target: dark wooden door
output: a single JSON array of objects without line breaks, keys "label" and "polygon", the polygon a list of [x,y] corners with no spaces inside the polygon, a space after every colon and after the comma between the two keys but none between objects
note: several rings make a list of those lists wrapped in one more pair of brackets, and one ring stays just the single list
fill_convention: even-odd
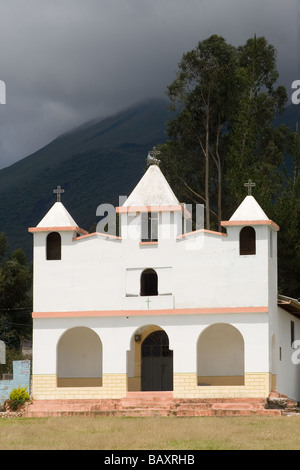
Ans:
[{"label": "dark wooden door", "polygon": [[142,344],[142,391],[162,391],[173,390],[173,351],[169,350],[169,342],[167,334],[164,331],[160,330],[152,333],[146,337]]}]

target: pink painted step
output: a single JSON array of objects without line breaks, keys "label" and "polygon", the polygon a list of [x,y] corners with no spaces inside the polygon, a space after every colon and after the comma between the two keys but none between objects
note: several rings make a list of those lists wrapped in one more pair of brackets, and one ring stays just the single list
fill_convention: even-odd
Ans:
[{"label": "pink painted step", "polygon": [[82,415],[83,416],[197,416],[240,416],[261,415],[272,416],[282,414],[282,410],[272,409],[265,409],[266,399],[247,398],[241,399],[173,399],[173,392],[128,392],[126,397],[119,399],[85,400],[36,400],[26,408],[24,416],[29,417]]}]

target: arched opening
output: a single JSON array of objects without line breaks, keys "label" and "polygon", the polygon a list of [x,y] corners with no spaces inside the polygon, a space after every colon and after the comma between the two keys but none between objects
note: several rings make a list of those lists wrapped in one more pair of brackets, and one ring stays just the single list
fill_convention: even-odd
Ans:
[{"label": "arched opening", "polygon": [[75,327],[66,331],[59,340],[57,348],[57,387],[63,387],[102,386],[102,344],[98,335],[92,329],[85,327]]},{"label": "arched opening", "polygon": [[256,253],[256,233],[254,228],[250,226],[246,226],[248,227],[243,227],[240,232],[240,255],[255,255]]},{"label": "arched opening", "polygon": [[147,269],[142,272],[141,277],[141,284],[140,295],[143,296],[154,296],[158,295],[158,277],[156,271],[153,269]]},{"label": "arched opening", "polygon": [[49,260],[61,260],[61,236],[59,233],[55,232],[51,232],[47,237],[46,242],[46,259]]},{"label": "arched opening", "polygon": [[197,365],[198,385],[244,385],[244,341],[242,335],[236,328],[229,324],[221,323],[209,326],[200,334],[197,345]]},{"label": "arched opening", "polygon": [[142,391],[164,391],[173,390],[173,352],[169,348],[169,340],[165,331],[161,330],[156,330],[147,336],[142,343],[141,348],[141,387]]},{"label": "arched opening", "polygon": [[144,340],[152,333],[161,329],[158,325],[152,324],[147,324],[138,327],[131,336],[129,350],[127,350],[127,379],[128,391],[142,391],[141,379],[142,355],[142,345]]}]

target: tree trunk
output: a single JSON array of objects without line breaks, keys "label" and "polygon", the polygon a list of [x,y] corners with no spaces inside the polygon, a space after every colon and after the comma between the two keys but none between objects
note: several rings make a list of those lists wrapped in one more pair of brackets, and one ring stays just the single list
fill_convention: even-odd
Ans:
[{"label": "tree trunk", "polygon": [[217,209],[218,215],[218,231],[221,232],[222,209],[222,175],[221,160],[219,152],[219,140],[221,128],[220,119],[219,120],[219,125],[217,134],[216,149],[216,158],[218,177],[218,211]]},{"label": "tree trunk", "polygon": [[205,189],[206,211],[206,229],[210,231],[210,209],[209,188],[209,117],[210,107],[209,109],[210,103],[210,93],[209,91],[208,98],[207,108],[206,115],[206,132],[205,153]]}]

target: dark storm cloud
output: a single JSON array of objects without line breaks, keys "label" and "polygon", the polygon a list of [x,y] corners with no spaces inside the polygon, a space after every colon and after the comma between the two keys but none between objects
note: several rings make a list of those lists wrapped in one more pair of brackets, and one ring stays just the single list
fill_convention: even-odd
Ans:
[{"label": "dark storm cloud", "polygon": [[213,34],[221,35],[234,45],[242,44],[255,34],[264,36],[278,49],[278,63],[285,86],[289,86],[293,80],[300,79],[298,53],[299,30],[298,25],[298,0],[184,0],[25,0],[2,0],[0,7],[0,79],[5,81],[7,89],[7,100],[5,105],[0,105],[0,168],[9,164],[41,147],[63,132],[95,116],[105,116],[145,98],[164,95],[167,86],[174,78],[177,66],[183,53],[193,48],[197,43]]}]

